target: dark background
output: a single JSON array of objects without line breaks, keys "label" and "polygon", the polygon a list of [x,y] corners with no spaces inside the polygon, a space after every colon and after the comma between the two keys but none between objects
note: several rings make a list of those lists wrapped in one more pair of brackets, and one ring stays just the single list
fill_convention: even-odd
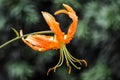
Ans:
[{"label": "dark background", "polygon": [[[59,68],[57,70],[55,74],[52,70],[49,75],[48,77],[46,74],[48,69],[56,64],[57,64],[59,57],[59,50],[52,50],[44,52],[33,51],[33,50],[26,45],[20,40],[18,40],[0,49],[0,80],[120,80],[120,0],[0,0],[0,45],[16,37],[16,35],[12,29],[11,30],[12,27],[16,29],[18,31],[23,28],[24,34],[34,32],[36,31],[49,30],[49,28],[44,19],[42,16],[41,11],[46,11],[52,14],[53,15],[56,10],[63,9],[62,3],[63,4],[64,3],[70,5],[76,12],[79,18],[79,23],[78,25],[76,34],[71,42],[67,46],[68,49],[73,56],[80,59],[84,59],[88,62],[88,66],[86,68],[83,64],[81,70],[77,70],[73,67],[70,75],[66,73],[68,69],[65,63]],[[54,17],[60,22],[61,28],[65,33],[69,27],[70,22],[72,21],[66,15],[62,14]]]}]

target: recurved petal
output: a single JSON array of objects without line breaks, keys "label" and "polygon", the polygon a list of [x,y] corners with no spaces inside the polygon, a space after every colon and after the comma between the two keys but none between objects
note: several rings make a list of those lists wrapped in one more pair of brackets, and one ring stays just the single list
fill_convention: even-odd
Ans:
[{"label": "recurved petal", "polygon": [[69,5],[63,4],[63,5],[67,10],[67,11],[72,13],[75,14],[77,14],[75,12]]},{"label": "recurved petal", "polygon": [[67,14],[69,12],[67,10],[61,9],[63,10],[59,10],[54,13],[56,15],[62,13],[63,13]]},{"label": "recurved petal", "polygon": [[65,41],[65,43],[69,43],[71,41],[75,34],[78,22],[78,18],[77,15],[70,13],[68,13],[69,17],[71,18],[73,22],[71,23],[66,36],[64,37]]},{"label": "recurved petal", "polygon": [[[28,41],[26,41],[24,37],[22,37],[22,40],[23,42],[34,50],[38,50],[40,48],[35,46],[33,47],[32,43],[31,45]],[[20,30],[20,36],[23,36],[23,34],[22,30]]]},{"label": "recurved petal", "polygon": [[[43,35],[33,34],[35,35],[30,35],[25,38],[22,38],[23,42],[33,49],[33,50],[42,51],[53,49],[58,49],[59,47],[58,42],[54,40],[53,41],[54,37],[53,36],[49,36]],[[20,30],[20,36],[23,36],[22,30]]]},{"label": "recurved petal", "polygon": [[41,35],[34,34],[36,35],[31,35],[26,38],[25,40],[34,46],[41,48],[45,48],[46,50],[55,49],[59,48],[59,44],[58,46],[57,43],[54,39],[53,36],[49,36]]},{"label": "recurved petal", "polygon": [[63,10],[59,10],[55,12],[55,15],[62,13],[64,13],[68,15],[72,20],[72,23],[71,23],[67,33],[64,37],[64,43],[69,43],[72,39],[76,31],[77,26],[78,22],[78,18],[74,10],[69,6],[65,4],[62,5],[68,10],[61,9]]},{"label": "recurved petal", "polygon": [[35,46],[41,47],[45,47],[51,43],[53,42],[53,37],[51,36],[40,35],[34,34],[36,35],[29,35],[25,40],[29,42],[31,44]]},{"label": "recurved petal", "polygon": [[62,34],[62,32],[59,26],[59,24],[52,15],[47,12],[42,12],[42,14],[45,20],[49,26],[52,31],[56,34],[59,34],[60,37]]}]

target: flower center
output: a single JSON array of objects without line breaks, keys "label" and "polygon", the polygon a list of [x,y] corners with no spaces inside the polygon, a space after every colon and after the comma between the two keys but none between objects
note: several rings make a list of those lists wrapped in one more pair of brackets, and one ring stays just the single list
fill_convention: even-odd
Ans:
[{"label": "flower center", "polygon": [[72,66],[73,66],[77,69],[81,69],[81,67],[76,65],[75,62],[80,64],[81,66],[83,62],[85,65],[86,66],[87,66],[87,62],[84,60],[80,60],[72,56],[67,49],[65,44],[62,44],[60,48],[60,58],[57,64],[58,65],[56,65],[52,68],[49,69],[47,73],[47,76],[51,70],[55,70],[53,71],[55,72],[57,68],[61,66],[63,63],[65,57],[66,62],[66,66],[67,65],[69,69],[68,70],[68,74],[72,73],[71,72],[71,65],[70,64],[72,64]]}]

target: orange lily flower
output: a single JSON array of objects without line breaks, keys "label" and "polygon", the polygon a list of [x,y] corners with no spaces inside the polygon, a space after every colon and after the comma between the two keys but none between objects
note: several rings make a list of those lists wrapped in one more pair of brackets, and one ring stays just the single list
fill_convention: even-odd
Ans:
[{"label": "orange lily flower", "polygon": [[[47,23],[54,34],[54,36],[50,36],[39,34],[32,34],[26,37],[27,38],[22,38],[23,42],[33,49],[34,50],[40,51],[44,51],[52,49],[60,49],[60,57],[59,61],[56,66],[53,66],[55,67],[49,69],[47,74],[48,76],[48,73],[52,70],[54,70],[55,73],[56,69],[56,68],[60,67],[63,63],[65,57],[66,61],[66,63],[69,69],[68,72],[69,73],[71,72],[71,68],[70,63],[77,69],[81,69],[82,68],[77,66],[73,63],[78,62],[81,66],[83,61],[83,64],[84,62],[87,67],[87,64],[85,60],[80,60],[75,58],[71,55],[67,49],[65,44],[69,43],[73,37],[76,31],[76,29],[78,22],[78,18],[74,10],[69,6],[65,4],[62,5],[67,9],[65,10],[66,9],[59,10],[55,12],[55,15],[62,13],[66,14],[72,19],[72,23],[71,23],[67,33],[66,35],[65,33],[61,31],[59,24],[52,15],[47,12],[42,12],[42,14]],[[23,36],[22,30],[20,30],[20,35]]]}]

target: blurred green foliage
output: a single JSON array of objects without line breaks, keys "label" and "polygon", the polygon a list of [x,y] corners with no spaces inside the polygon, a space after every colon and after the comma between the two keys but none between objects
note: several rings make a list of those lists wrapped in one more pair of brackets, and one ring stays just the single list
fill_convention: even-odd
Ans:
[{"label": "blurred green foliage", "polygon": [[[58,0],[53,0],[55,5],[55,6],[63,4],[64,2],[64,4],[68,4],[74,8],[74,9],[79,10],[81,7],[79,0],[62,0],[56,1]],[[58,6],[60,7],[62,6]]]},{"label": "blurred green foliage", "polygon": [[[61,80],[76,80],[76,77],[71,73],[72,74],[68,74],[68,67],[63,66],[63,67],[58,68],[56,72],[56,76],[54,80],[60,79]],[[60,70],[59,71],[59,69],[60,69]],[[62,73],[62,74],[61,75],[61,73]]]},{"label": "blurred green foliage", "polygon": [[[47,73],[48,72],[44,70],[46,70],[46,65],[48,63],[50,63],[54,61],[54,56],[56,55],[54,51],[50,50],[51,51],[41,52],[41,54],[36,57],[36,60],[38,61],[35,62],[37,67],[38,67],[38,70],[45,73],[46,75]],[[54,67],[52,66],[48,67],[47,66],[48,70],[50,67]]]},{"label": "blurred green foliage", "polygon": [[[0,0],[0,5],[1,3],[0,8],[1,6],[0,10],[1,10],[0,14],[1,18],[0,16],[1,23],[0,26],[1,28],[7,25],[6,24],[8,25],[6,26],[10,26],[12,21],[13,23],[13,24],[17,22],[18,20],[18,23],[22,23],[27,26],[32,25],[30,24],[34,24],[38,22],[39,22],[39,14],[38,14],[36,6],[33,1],[29,0]],[[19,27],[19,24],[18,25]]]},{"label": "blurred green foliage", "polygon": [[80,21],[79,20],[78,25],[75,37],[78,39],[84,39],[88,38],[88,36],[92,35],[90,34],[88,26],[86,21],[82,20],[84,21]]},{"label": "blurred green foliage", "polygon": [[95,19],[95,23],[99,26],[104,29],[110,29],[111,28],[116,30],[117,28],[118,30],[120,23],[119,25],[120,21],[119,18],[120,20],[120,1],[118,0],[112,2],[111,0],[111,3],[106,5],[107,4],[105,4],[101,2],[102,3],[95,1],[93,1],[85,5],[85,11],[84,9],[85,13],[84,15],[85,19],[86,20],[91,20],[91,18]]},{"label": "blurred green foliage", "polygon": [[23,62],[9,62],[8,64],[7,62],[6,69],[8,73],[9,77],[15,79],[13,78],[17,79],[22,80],[27,80],[27,77],[31,76],[33,73],[33,69],[32,71],[31,65],[30,67],[27,63]]},{"label": "blurred green foliage", "polygon": [[0,15],[0,30],[5,26],[6,20],[4,16]]},{"label": "blurred green foliage", "polygon": [[103,60],[98,60],[98,62],[91,68],[82,74],[81,80],[112,80],[111,75],[112,72],[111,71],[106,65],[106,64],[101,61]]}]

